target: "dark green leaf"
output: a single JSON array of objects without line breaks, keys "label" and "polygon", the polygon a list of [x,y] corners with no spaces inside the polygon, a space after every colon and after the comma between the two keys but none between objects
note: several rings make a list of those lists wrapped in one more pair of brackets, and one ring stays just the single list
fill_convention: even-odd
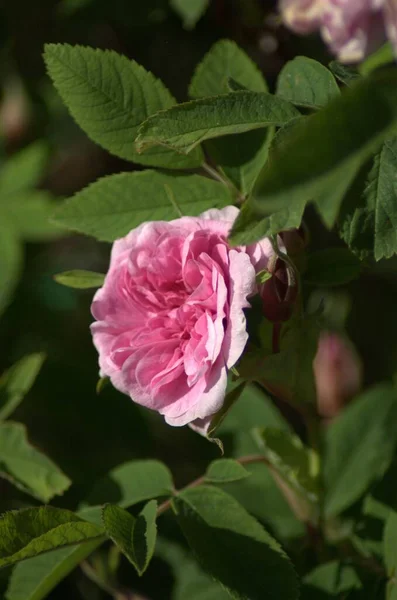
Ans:
[{"label": "dark green leaf", "polygon": [[152,146],[163,145],[187,154],[203,141],[216,138],[230,134],[236,134],[273,125],[281,126],[300,114],[289,102],[270,94],[245,91],[240,91],[209,98],[204,98],[176,106],[168,110],[162,111],[151,117],[141,126],[136,143],[139,152],[143,152]]},{"label": "dark green leaf", "polygon": [[[340,594],[355,589],[359,589],[362,587],[360,579],[352,566],[349,566],[337,561],[333,561],[321,565],[315,569],[304,578],[304,589],[309,588],[319,595],[313,594],[313,599],[323,597],[318,594],[321,592],[340,598]],[[303,597],[306,598],[305,594]]]},{"label": "dark green leaf", "polygon": [[157,505],[156,501],[150,501],[136,518],[131,515],[125,510],[119,506],[107,504],[103,510],[103,522],[106,532],[117,546],[134,566],[140,576],[145,572],[153,555],[157,534],[156,519]]},{"label": "dark green leaf", "polygon": [[355,67],[349,67],[336,61],[331,61],[329,65],[330,70],[339,81],[348,86],[350,86],[356,82],[362,77]]},{"label": "dark green leaf", "polygon": [[[13,571],[6,597],[7,600],[43,600],[61,580],[65,577],[105,541],[105,536],[75,546],[62,548],[26,560],[16,565]],[[79,517],[96,525],[101,526],[102,507],[89,507],[81,510],[77,513]]]},{"label": "dark green leaf", "polygon": [[64,203],[55,214],[55,221],[64,226],[95,237],[100,240],[112,241],[127,234],[131,230],[145,221],[174,219],[180,217],[171,202],[170,196],[185,215],[197,215],[210,208],[226,206],[232,202],[230,191],[220,183],[198,175],[188,175],[174,176],[159,172],[147,170],[141,172],[123,173],[106,177],[92,184]]},{"label": "dark green leaf", "polygon": [[89,542],[84,542],[77,546],[61,548],[29,559],[21,563],[17,564],[12,573],[6,596],[6,600],[43,600],[62,579],[63,579],[75,568],[90,554],[96,549],[101,542],[96,539]]},{"label": "dark green leaf", "polygon": [[391,511],[385,525],[384,536],[384,559],[389,579],[390,578],[394,578],[396,573],[397,565],[397,512]]},{"label": "dark green leaf", "polygon": [[[272,214],[265,217],[254,206],[249,200],[244,203],[236,220],[233,226],[230,238],[233,245],[241,245],[249,244],[269,236],[274,235],[282,231],[299,227],[301,223],[307,200],[303,200]],[[268,165],[271,166],[273,160],[277,157],[277,153],[289,137],[289,132],[296,127],[301,117],[299,117],[291,121],[278,131],[276,135],[273,139],[268,158]]]},{"label": "dark green leaf", "polygon": [[193,551],[206,570],[226,587],[234,598],[245,600],[263,600],[264,591],[268,600],[295,600],[299,595],[296,575],[290,562],[280,547],[258,522],[246,512],[242,506],[222,490],[208,486],[201,486],[183,492],[173,500],[173,505],[178,521]]},{"label": "dark green leaf", "polygon": [[32,387],[45,359],[45,354],[41,353],[36,353],[24,357],[3,373],[0,379],[0,421],[9,417]]},{"label": "dark green leaf", "polygon": [[172,593],[172,600],[230,600],[230,596],[228,592],[221,587],[221,585],[203,571],[200,566],[191,554],[183,547],[175,543],[165,539],[159,538],[156,545],[156,554],[171,566],[175,581],[174,587]]},{"label": "dark green leaf", "polygon": [[48,156],[48,149],[45,143],[41,141],[34,143],[6,159],[0,170],[0,206],[12,201],[8,198],[11,194],[15,194],[32,189],[40,182]]},{"label": "dark green leaf", "polygon": [[193,154],[187,157],[159,148],[144,155],[136,154],[134,144],[139,126],[151,115],[160,110],[168,109],[175,104],[175,100],[162,82],[135,62],[113,52],[63,44],[46,44],[44,56],[48,71],[59,93],[76,121],[93,140],[115,155],[141,164],[169,168],[189,168],[199,166],[202,162],[202,155],[199,149]]},{"label": "dark green leaf", "polygon": [[29,443],[24,425],[17,423],[8,422],[0,424],[0,477],[5,477],[23,490],[41,500],[47,502],[55,495],[61,495],[71,484],[70,479],[48,458]]},{"label": "dark green leaf", "polygon": [[249,476],[251,474],[239,463],[232,459],[217,459],[210,464],[206,471],[205,478],[206,481],[212,483],[228,483],[234,481],[238,481]]},{"label": "dark green leaf", "polygon": [[256,210],[253,209],[252,205],[249,201],[244,203],[235,222],[229,239],[233,245],[246,245],[251,244],[266,237],[268,237],[290,229],[298,228],[301,224],[305,207],[305,201],[300,204],[296,203],[293,207],[284,209],[274,213],[270,217],[261,218]]},{"label": "dark green leaf", "polygon": [[308,108],[317,109],[327,105],[332,99],[340,95],[339,88],[331,72],[320,63],[312,59],[302,56],[298,56],[284,66],[280,73],[277,84],[277,94],[294,104]]},{"label": "dark green leaf", "polygon": [[238,399],[239,399],[245,388],[246,383],[242,381],[241,383],[234,385],[233,384],[229,386],[226,395],[225,400],[220,410],[213,416],[208,428],[207,435],[208,439],[217,443],[221,450],[223,455],[223,447],[222,442],[218,439],[213,437],[213,435],[217,430],[227,416],[229,411]]},{"label": "dark green leaf", "polygon": [[394,50],[391,42],[388,42],[382,46],[375,52],[368,56],[366,60],[360,65],[360,73],[363,75],[369,75],[373,71],[378,68],[388,64],[394,63],[395,59]]},{"label": "dark green leaf", "polygon": [[54,278],[57,282],[68,287],[79,289],[84,289],[97,288],[102,286],[104,282],[105,276],[104,274],[89,271],[81,270],[74,270],[56,274]]},{"label": "dark green leaf", "polygon": [[23,257],[21,245],[16,232],[13,227],[11,222],[2,213],[0,221],[0,316],[10,302],[16,287],[18,283],[22,267]]},{"label": "dark green leaf", "polygon": [[319,471],[319,458],[313,450],[305,446],[298,436],[291,434],[287,431],[270,428],[265,428],[257,431],[256,438],[264,455],[268,460],[277,472],[291,488],[306,500],[313,504],[318,503],[319,487],[319,483],[318,479]]},{"label": "dark green leaf", "polygon": [[344,285],[355,279],[359,276],[361,268],[361,264],[357,257],[345,248],[330,248],[309,254],[307,264],[307,269],[304,274],[305,281],[316,286],[333,286]]},{"label": "dark green leaf", "polygon": [[[289,539],[299,537],[304,534],[303,526],[295,517],[268,467],[262,463],[246,464],[245,468],[251,473],[250,477],[235,483],[225,484],[225,489],[253,515],[264,523],[268,523],[281,539]],[[228,450],[236,458],[260,452],[258,445],[252,434],[253,429],[259,427],[269,427],[290,431],[288,424],[270,398],[265,394],[263,389],[253,385],[247,385],[240,397],[234,405],[219,430],[219,434]]]},{"label": "dark green leaf", "polygon": [[193,29],[197,23],[203,15],[207,9],[209,5],[210,0],[171,0],[171,5],[177,14],[182,18],[185,29]]},{"label": "dark green leaf", "polygon": [[239,364],[239,372],[245,378],[259,382],[268,390],[294,404],[309,404],[314,403],[316,396],[312,363],[317,350],[319,332],[321,323],[317,315],[292,319],[282,332],[280,339],[280,353],[265,356],[263,350],[255,350],[251,352],[247,352]]},{"label": "dark green leaf", "polygon": [[0,568],[61,547],[79,544],[97,538],[103,537],[103,530],[94,524],[84,521],[75,514],[69,511],[46,506],[42,507],[9,512],[2,516],[0,520]]},{"label": "dark green leaf", "polygon": [[219,41],[213,45],[200,64],[198,65],[193,77],[189,89],[189,95],[193,98],[202,98],[210,96],[215,96],[229,92],[228,80],[231,78],[248,90],[255,92],[267,92],[267,85],[262,74],[256,65],[241,48],[240,49],[234,41],[224,39]]},{"label": "dark green leaf", "polygon": [[22,192],[14,197],[10,198],[6,206],[0,207],[12,224],[19,237],[24,241],[29,242],[42,242],[49,241],[56,239],[65,235],[65,231],[55,224],[50,222],[50,218],[57,205],[51,194],[43,190],[33,190],[35,191]]},{"label": "dark green leaf", "polygon": [[315,199],[318,210],[329,227],[337,215],[341,201],[359,169],[390,134],[397,122],[397,74],[390,70],[361,80],[351,88],[345,90],[341,97],[334,100],[326,107],[310,117],[300,120],[284,137],[283,142],[273,152],[272,161],[267,164],[261,173],[254,191],[252,201],[255,209],[265,215]]},{"label": "dark green leaf", "polygon": [[352,249],[374,254],[376,260],[383,258],[389,258],[397,252],[397,186],[395,174],[397,169],[397,137],[392,137],[385,141],[380,150],[375,156],[374,163],[367,177],[364,189],[355,193],[362,193],[362,199],[357,204],[357,198],[353,196],[349,206],[343,207],[339,225],[342,237]]},{"label": "dark green leaf", "polygon": [[325,511],[327,516],[337,515],[357,500],[374,481],[382,475],[391,462],[397,441],[397,403],[396,392],[392,386],[384,384],[377,386],[356,399],[354,403],[347,407],[327,430],[324,463],[324,477],[326,493],[325,502]]},{"label": "dark green leaf", "polygon": [[171,474],[167,467],[161,462],[154,460],[139,460],[129,462],[115,468],[103,479],[97,482],[86,500],[85,504],[93,505],[102,504],[108,502],[116,503],[125,508],[142,501],[162,496],[168,496],[172,495],[174,488]]},{"label": "dark green leaf", "polygon": [[[255,92],[267,92],[267,85],[262,74],[256,65],[243,50],[230,40],[219,40],[210,50],[198,66],[192,80],[189,91],[190,95],[195,98],[200,98],[222,94],[243,89]],[[256,179],[267,158],[268,148],[274,131],[270,128],[265,131],[261,130],[253,131],[210,141],[207,145],[208,152],[215,162],[243,194],[248,194],[251,190]],[[230,88],[232,81],[233,89]]]}]

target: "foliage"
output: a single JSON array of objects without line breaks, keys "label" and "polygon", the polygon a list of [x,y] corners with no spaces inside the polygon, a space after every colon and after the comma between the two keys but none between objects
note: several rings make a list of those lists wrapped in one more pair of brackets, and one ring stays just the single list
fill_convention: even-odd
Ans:
[{"label": "foliage", "polygon": [[[199,40],[202,30],[227,9],[216,1],[152,0],[134,8],[133,19],[125,1],[65,0],[57,6],[56,18],[76,32],[63,43],[47,43],[43,52],[48,82],[33,91],[28,77],[20,83],[45,139],[27,143],[8,156],[0,154],[0,333],[4,335],[4,369],[0,379],[0,535],[0,593],[8,600],[36,600],[70,597],[87,600],[142,598],[173,600],[275,599],[280,600],[376,600],[397,598],[397,509],[395,476],[397,433],[395,274],[397,247],[397,74],[388,45],[356,68],[297,55],[265,78],[258,63],[231,39],[219,39],[204,53],[200,50],[176,63],[190,78],[180,90],[160,67],[165,82],[154,73],[163,60],[173,63],[173,54],[159,59],[154,32],[173,27],[182,38]],[[232,205],[241,209],[227,240],[231,246],[249,245],[266,237],[274,255],[257,275],[257,292],[246,311],[249,340],[242,356],[228,374],[228,387],[223,406],[201,429],[203,440],[191,431],[168,429],[156,415],[115,394],[102,377],[95,392],[95,365],[88,335],[88,299],[104,284],[110,246],[106,246],[148,221],[169,221]],[[366,361],[365,390],[352,392],[340,356],[327,355],[328,392],[336,385],[328,423],[321,416],[317,342],[328,333],[353,337]],[[58,163],[51,154],[60,137],[65,145],[76,135],[66,180],[88,152],[87,165],[103,164],[73,185],[63,184],[65,200],[55,202],[51,177]],[[108,21],[141,42],[134,60],[113,50],[89,47],[81,29],[94,22],[99,29]],[[261,2],[235,2],[248,31],[261,8]],[[45,252],[46,279],[34,274]],[[28,243],[28,280],[23,275],[24,243]],[[280,310],[274,318],[265,311],[271,300]],[[34,312],[45,296],[50,312]],[[26,292],[33,307],[17,308]],[[21,319],[17,340],[12,325]],[[64,369],[55,366],[61,353]]]}]

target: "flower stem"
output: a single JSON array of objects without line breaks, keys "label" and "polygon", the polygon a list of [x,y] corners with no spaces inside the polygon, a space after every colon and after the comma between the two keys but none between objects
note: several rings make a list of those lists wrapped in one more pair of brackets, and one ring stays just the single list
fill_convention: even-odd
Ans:
[{"label": "flower stem", "polygon": [[[271,463],[262,455],[249,455],[236,459],[236,462],[242,465],[252,464],[261,462],[267,465],[269,468],[272,467]],[[197,487],[205,482],[205,475],[204,475],[191,482],[186,486],[180,490],[175,491],[175,496],[184,491]],[[172,504],[172,498],[166,501],[159,506],[157,512],[157,516],[161,515],[171,508]]]},{"label": "flower stem", "polygon": [[236,195],[238,202],[242,204],[244,202],[245,198],[234,184],[220,173],[218,170],[210,166],[208,163],[204,162],[202,165],[203,170],[215,180],[221,183],[227,187]]}]

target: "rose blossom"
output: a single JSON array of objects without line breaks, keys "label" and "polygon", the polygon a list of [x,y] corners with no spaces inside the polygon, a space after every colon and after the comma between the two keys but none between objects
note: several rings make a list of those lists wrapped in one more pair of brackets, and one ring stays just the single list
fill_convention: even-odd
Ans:
[{"label": "rose blossom", "polygon": [[354,62],[359,61],[378,47],[389,37],[397,51],[397,0],[280,0],[280,7],[285,24],[298,33],[308,33],[319,29],[325,41],[342,62]]},{"label": "rose blossom", "polygon": [[248,338],[244,310],[250,306],[247,298],[256,292],[256,272],[265,268],[273,252],[269,239],[248,247],[229,248],[227,235],[239,211],[233,205],[220,210],[208,210],[198,217],[185,217],[169,222],[150,222],[144,223],[114,243],[109,268],[103,287],[96,292],[92,305],[92,314],[96,320],[91,327],[94,343],[99,353],[100,375],[109,377],[116,388],[129,395],[136,402],[161,413],[169,424],[179,426],[190,424],[203,431],[213,415],[223,406],[228,371],[241,356]]}]

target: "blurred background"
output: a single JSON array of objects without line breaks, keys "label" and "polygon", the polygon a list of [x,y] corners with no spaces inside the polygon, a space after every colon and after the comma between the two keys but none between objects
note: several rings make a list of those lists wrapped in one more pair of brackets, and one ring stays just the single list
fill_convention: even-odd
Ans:
[{"label": "blurred background", "polygon": [[[326,63],[330,58],[317,37],[296,37],[279,24],[275,2],[264,0],[212,0],[196,24],[185,18],[177,0],[40,0],[39,4],[28,0],[1,0],[0,13],[0,373],[27,353],[43,351],[48,357],[33,388],[11,418],[26,424],[30,441],[51,457],[74,482],[70,490],[54,504],[74,509],[98,478],[116,465],[137,457],[157,457],[167,463],[175,475],[177,486],[182,486],[202,472],[209,459],[219,456],[217,448],[185,428],[170,428],[154,415],[133,405],[129,399],[107,387],[98,395],[95,390],[98,377],[97,357],[89,334],[91,293],[63,287],[53,280],[53,275],[72,268],[106,272],[110,247],[83,236],[66,236],[46,221],[57,203],[105,174],[141,168],[113,157],[90,141],[74,123],[46,75],[42,55],[44,42],[58,42],[112,49],[136,60],[163,80],[179,101],[187,100],[187,87],[195,67],[214,42],[222,38],[233,39],[249,54],[266,76],[272,90],[281,67],[295,55],[304,54]],[[342,290],[312,290],[308,296],[309,303],[323,297],[330,321],[345,325],[364,362],[366,384],[394,375],[397,349],[397,321],[394,316],[397,299],[397,280],[394,260],[367,266],[363,278]],[[301,532],[271,480],[259,482],[251,478],[241,499],[281,539],[291,540]],[[246,405],[238,404],[225,426],[224,436],[228,453],[250,452],[248,437],[232,435],[237,421],[248,427],[276,419],[270,404],[264,404],[256,390],[250,390]],[[132,583],[144,598],[163,600],[171,596],[172,579],[167,565],[158,557],[145,579]],[[99,599],[109,597],[76,572],[51,593],[50,598]],[[0,478],[0,511],[31,505],[35,502]],[[306,215],[313,248],[341,244],[337,237],[324,231],[314,214]],[[253,507],[252,486],[263,485],[263,502]],[[277,513],[273,507],[270,523],[266,506],[279,497]],[[170,528],[170,538],[179,536]]]}]

